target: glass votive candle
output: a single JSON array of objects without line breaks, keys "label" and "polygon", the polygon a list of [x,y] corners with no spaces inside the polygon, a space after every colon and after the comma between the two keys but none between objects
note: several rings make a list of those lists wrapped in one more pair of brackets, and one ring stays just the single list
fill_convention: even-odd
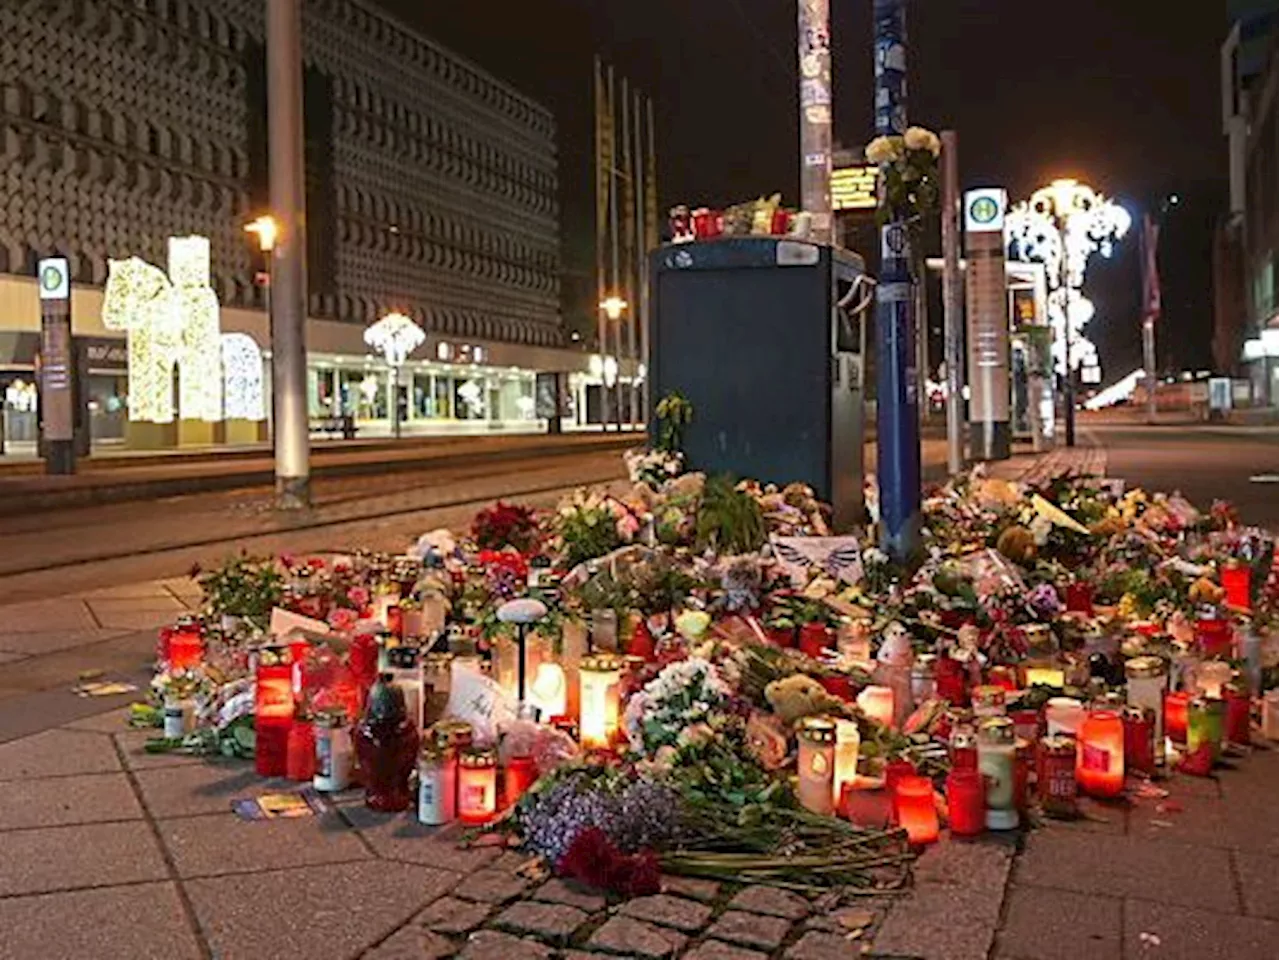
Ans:
[{"label": "glass votive candle", "polygon": [[865,688],[859,693],[856,704],[868,718],[887,727],[892,727],[895,703],[893,691],[890,687],[873,685]]},{"label": "glass votive candle", "polygon": [[1124,790],[1124,726],[1118,713],[1112,710],[1091,710],[1078,730],[1077,741],[1076,778],[1084,792],[1101,797],[1116,797]]},{"label": "glass votive candle", "polygon": [[1220,576],[1221,584],[1225,591],[1225,601],[1228,606],[1247,611],[1251,608],[1251,572],[1249,567],[1236,561],[1229,561],[1223,568]]},{"label": "glass votive candle", "polygon": [[1084,706],[1080,701],[1069,697],[1056,697],[1049,700],[1045,707],[1045,716],[1047,735],[1065,734],[1075,736],[1084,717]]},{"label": "glass votive candle", "polygon": [[538,770],[536,762],[532,756],[512,756],[508,760],[504,769],[503,786],[503,797],[504,803],[507,807],[514,805],[537,779],[538,775]]},{"label": "glass votive candle", "polygon": [[496,785],[497,759],[493,750],[468,747],[459,757],[458,778],[458,816],[462,822],[473,825],[487,823],[495,816],[497,807]]},{"label": "glass votive candle", "polygon": [[1163,708],[1164,730],[1165,736],[1176,743],[1185,743],[1187,732],[1187,708],[1191,697],[1189,693],[1184,691],[1169,691],[1164,694]]},{"label": "glass votive candle", "polygon": [[803,721],[798,732],[798,785],[797,794],[802,807],[813,813],[829,815],[834,811],[834,783],[837,727],[835,721],[822,717],[810,717]]},{"label": "glass votive candle", "polygon": [[920,845],[934,842],[938,839],[939,826],[932,782],[928,777],[910,775],[899,778],[894,787],[894,797],[899,825],[905,829],[910,843]]},{"label": "glass votive candle", "polygon": [[982,775],[975,769],[951,770],[946,781],[946,795],[951,833],[956,836],[973,836],[982,833],[985,828],[985,801]]}]

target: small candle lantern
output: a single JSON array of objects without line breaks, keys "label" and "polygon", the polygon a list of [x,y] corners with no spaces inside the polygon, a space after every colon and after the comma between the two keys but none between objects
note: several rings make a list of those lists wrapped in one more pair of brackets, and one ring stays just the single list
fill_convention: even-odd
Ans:
[{"label": "small candle lantern", "polygon": [[191,616],[179,617],[174,625],[163,632],[164,659],[169,671],[189,670],[200,665],[203,661],[205,648],[205,632],[199,619]]},{"label": "small candle lantern", "polygon": [[412,802],[409,782],[416,763],[420,738],[416,724],[409,718],[402,691],[392,683],[389,675],[383,674],[371,689],[364,717],[356,729],[354,740],[365,784],[365,802],[370,809],[386,812],[395,812],[408,809]]},{"label": "small candle lantern", "polygon": [[948,775],[946,781],[946,794],[950,831],[955,836],[976,836],[985,830],[985,808],[984,785],[982,775],[975,769],[953,769]]},{"label": "small candle lantern", "polygon": [[1151,776],[1155,773],[1156,764],[1155,713],[1148,708],[1128,706],[1121,711],[1124,735],[1124,761],[1126,769]]},{"label": "small candle lantern", "polygon": [[1251,572],[1249,567],[1233,559],[1225,565],[1220,573],[1221,585],[1225,591],[1225,601],[1228,606],[1241,610],[1247,611],[1251,609]]},{"label": "small candle lantern", "polygon": [[973,727],[967,724],[956,724],[951,728],[948,745],[951,764],[954,770],[976,770],[978,766],[978,744],[976,732]]},{"label": "small candle lantern", "polygon": [[836,733],[834,757],[833,800],[838,806],[844,786],[853,783],[857,777],[857,768],[860,750],[860,735],[857,722],[838,718],[836,722]]},{"label": "small candle lantern", "polygon": [[1168,679],[1167,665],[1162,658],[1154,656],[1139,656],[1125,661],[1126,689],[1126,701],[1130,706],[1150,711],[1153,717],[1154,729],[1153,735],[1156,759],[1163,758],[1164,730],[1164,701]]},{"label": "small candle lantern", "polygon": [[1239,745],[1249,745],[1251,741],[1250,728],[1250,698],[1242,683],[1234,682],[1223,688],[1223,695],[1225,703],[1225,738],[1228,742]]},{"label": "small candle lantern", "polygon": [[532,756],[511,756],[504,767],[503,786],[503,796],[504,806],[513,806],[525,792],[531,787],[538,777],[538,770],[536,762]]},{"label": "small candle lantern", "polygon": [[337,710],[318,713],[315,722],[315,770],[313,778],[313,788],[319,792],[341,792],[350,786],[354,764],[354,749],[345,713]]},{"label": "small candle lantern", "polygon": [[1046,702],[1045,711],[1046,728],[1049,735],[1064,734],[1075,736],[1084,718],[1084,706],[1080,701],[1069,697],[1055,697]]},{"label": "small candle lantern", "polygon": [[1188,754],[1195,754],[1204,746],[1208,747],[1213,763],[1219,759],[1224,732],[1225,708],[1224,700],[1204,697],[1190,700],[1187,705],[1186,743]]},{"label": "small candle lantern", "polygon": [[1090,617],[1094,616],[1093,595],[1093,587],[1087,583],[1073,581],[1065,586],[1065,605],[1068,612],[1080,613]]},{"label": "small candle lantern", "polygon": [[934,697],[936,693],[935,670],[937,659],[936,655],[925,653],[916,658],[911,670],[911,691],[913,702],[920,704]]},{"label": "small candle lantern", "polygon": [[579,669],[580,693],[580,713],[579,722],[582,746],[590,748],[607,748],[619,726],[619,703],[618,688],[622,663],[617,657],[602,654],[583,657]]},{"label": "small candle lantern", "polygon": [[1077,740],[1076,778],[1081,788],[1086,792],[1099,797],[1114,797],[1122,793],[1124,782],[1124,727],[1118,712],[1107,709],[1089,711],[1079,729]]},{"label": "small candle lantern", "polygon": [[814,659],[821,659],[825,650],[835,646],[833,632],[824,622],[811,622],[801,625],[799,632],[799,650],[805,655]]},{"label": "small candle lantern", "polygon": [[898,781],[903,777],[916,775],[916,768],[910,761],[903,759],[896,759],[885,764],[884,771],[884,784],[889,796],[891,817],[896,823],[896,795],[895,788]]},{"label": "small candle lantern", "polygon": [[288,734],[286,757],[286,775],[288,779],[296,781],[309,781],[314,778],[316,767],[316,741],[313,723],[311,718],[302,713],[296,713]]},{"label": "small candle lantern", "polygon": [[408,716],[420,732],[424,727],[425,682],[421,656],[418,648],[401,644],[386,650],[387,670],[392,682],[401,692],[405,701]]},{"label": "small candle lantern", "polygon": [[1200,663],[1194,668],[1194,685],[1200,696],[1217,699],[1221,697],[1224,686],[1234,679],[1236,672],[1230,664],[1221,660],[1208,660]]},{"label": "small candle lantern", "polygon": [[540,720],[547,722],[552,718],[565,715],[567,711],[568,682],[565,672],[559,663],[551,661],[544,661],[537,666],[530,688],[529,695],[530,704],[538,710]]},{"label": "small candle lantern", "polygon": [[978,730],[978,768],[985,780],[986,826],[992,830],[1009,830],[1018,827],[1019,817],[1015,806],[1016,744],[1012,722],[1006,717],[994,717],[983,721]]},{"label": "small candle lantern", "polygon": [[294,698],[290,652],[287,645],[272,645],[259,648],[255,675],[255,769],[260,776],[284,776],[287,769],[288,740],[294,714]]},{"label": "small candle lantern", "polygon": [[442,717],[447,706],[451,687],[451,681],[453,654],[445,652],[430,652],[422,658],[424,704],[423,709],[423,726],[430,727]]},{"label": "small candle lantern", "polygon": [[1265,738],[1272,741],[1280,740],[1280,691],[1272,689],[1263,694],[1262,713],[1262,733]]},{"label": "small candle lantern", "polygon": [[968,695],[969,686],[967,672],[963,663],[945,654],[938,656],[934,670],[936,695],[958,707],[966,706],[969,702]]},{"label": "small candle lantern", "polygon": [[856,701],[858,708],[870,719],[887,727],[892,726],[894,714],[894,693],[892,689],[886,686],[871,685],[863,689],[859,694]]},{"label": "small candle lantern", "polygon": [[894,787],[895,803],[899,824],[906,829],[909,842],[914,845],[934,843],[938,839],[939,826],[932,782],[926,777],[913,775],[900,778]]},{"label": "small candle lantern", "polygon": [[496,813],[496,784],[497,760],[495,752],[488,749],[468,748],[459,756],[458,781],[458,817],[463,823],[474,825],[488,823]]},{"label": "small candle lantern", "polygon": [[1077,816],[1077,786],[1075,772],[1077,747],[1073,737],[1062,735],[1050,735],[1040,741],[1037,758],[1037,789],[1039,802],[1046,815],[1064,818]]},{"label": "small candle lantern", "polygon": [[1210,612],[1201,615],[1195,619],[1193,626],[1195,646],[1207,657],[1228,657],[1232,655],[1234,639],[1232,626],[1229,620],[1214,613]]},{"label": "small candle lantern", "polygon": [[1176,743],[1185,743],[1187,732],[1187,707],[1191,698],[1190,694],[1184,691],[1169,691],[1164,695],[1163,710],[1163,728],[1166,737]]},{"label": "small candle lantern", "polygon": [[798,731],[798,799],[803,807],[813,813],[831,815],[834,809],[833,785],[835,764],[836,725],[832,720],[821,717],[810,717],[803,721]]},{"label": "small candle lantern", "polygon": [[984,685],[973,688],[971,696],[973,704],[973,715],[979,720],[995,716],[1001,716],[1005,714],[1005,690],[1002,686],[990,685]]},{"label": "small candle lantern", "polygon": [[431,737],[424,743],[418,759],[418,821],[429,826],[441,826],[451,822],[457,817],[458,773],[458,758],[446,735]]}]

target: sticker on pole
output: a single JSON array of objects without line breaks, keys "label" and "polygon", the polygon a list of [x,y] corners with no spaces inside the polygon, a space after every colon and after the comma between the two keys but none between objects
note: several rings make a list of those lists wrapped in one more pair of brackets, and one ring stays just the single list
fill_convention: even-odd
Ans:
[{"label": "sticker on pole", "polygon": [[37,274],[39,286],[39,299],[44,300],[65,300],[69,298],[70,287],[69,274],[69,263],[65,257],[52,257],[41,259],[38,263]]},{"label": "sticker on pole", "polygon": [[777,243],[776,252],[776,263],[780,266],[804,266],[817,264],[819,259],[819,248],[813,244],[784,240]]}]

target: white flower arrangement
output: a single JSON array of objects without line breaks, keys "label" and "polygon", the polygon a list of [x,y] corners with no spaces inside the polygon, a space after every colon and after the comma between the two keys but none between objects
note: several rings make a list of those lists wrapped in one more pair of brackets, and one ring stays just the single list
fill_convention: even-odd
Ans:
[{"label": "white flower arrangement", "polygon": [[644,483],[655,489],[660,489],[668,481],[683,473],[684,459],[679,451],[643,450],[627,452],[624,457],[631,483]]},{"label": "white flower arrangement", "polygon": [[667,666],[629,701],[624,717],[624,725],[632,751],[651,757],[663,747],[682,745],[681,736],[686,729],[705,725],[709,726],[729,695],[729,688],[712,663],[702,658],[693,657]]}]

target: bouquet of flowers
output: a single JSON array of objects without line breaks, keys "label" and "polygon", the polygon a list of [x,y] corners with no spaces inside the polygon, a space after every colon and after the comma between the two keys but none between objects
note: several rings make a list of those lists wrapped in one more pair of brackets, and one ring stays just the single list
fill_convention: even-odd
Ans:
[{"label": "bouquet of flowers", "polygon": [[628,702],[624,718],[624,726],[632,750],[647,757],[654,757],[662,747],[675,747],[712,731],[717,715],[724,714],[730,691],[714,665],[705,659],[694,657],[668,665]]},{"label": "bouquet of flowers", "polygon": [[643,483],[656,490],[661,489],[667,481],[680,475],[683,469],[684,458],[682,453],[676,450],[629,451],[624,457],[631,483]]},{"label": "bouquet of flowers", "polygon": [[505,503],[500,500],[494,504],[479,511],[473,519],[471,530],[473,539],[482,550],[501,550],[508,547],[525,554],[532,552],[537,546],[540,534],[538,522],[533,509],[525,506]]}]

